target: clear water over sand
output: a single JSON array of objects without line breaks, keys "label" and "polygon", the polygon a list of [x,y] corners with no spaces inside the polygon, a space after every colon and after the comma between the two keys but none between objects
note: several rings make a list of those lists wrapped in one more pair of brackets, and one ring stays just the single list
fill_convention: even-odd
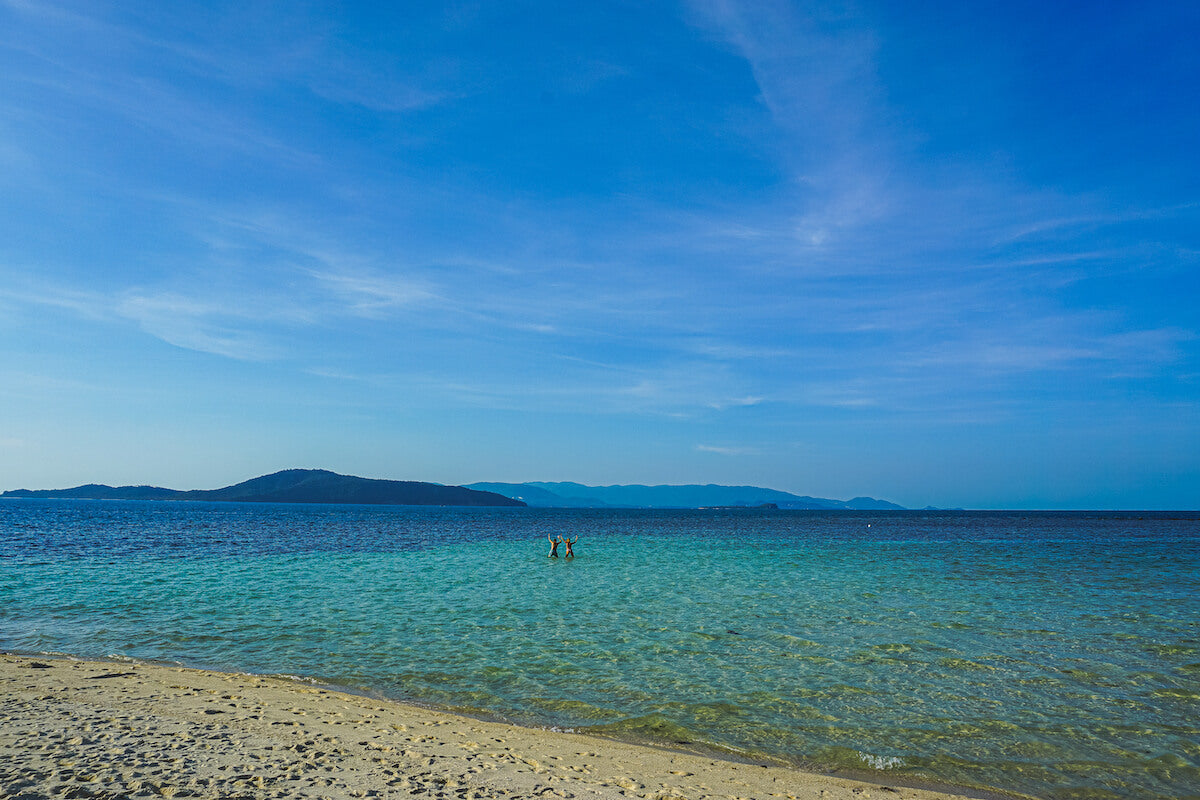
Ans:
[{"label": "clear water over sand", "polygon": [[[685,742],[831,769],[865,769],[1052,797],[1184,797],[1200,784],[1200,514],[513,510],[13,500],[0,502],[0,649],[166,660],[221,670],[290,674],[530,724],[592,730],[651,741]],[[575,560],[547,559],[546,533],[580,535]]]}]

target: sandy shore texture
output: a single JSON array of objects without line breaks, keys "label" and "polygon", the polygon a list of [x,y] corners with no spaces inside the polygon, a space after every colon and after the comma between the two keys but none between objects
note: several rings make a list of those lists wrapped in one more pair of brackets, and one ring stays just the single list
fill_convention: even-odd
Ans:
[{"label": "sandy shore texture", "polygon": [[781,768],[731,762],[589,736],[494,723],[326,689],[287,679],[210,672],[159,665],[0,655],[0,798],[327,798],[544,798],[627,798],[709,800],[732,798],[927,799],[965,796],[919,789],[875,785]]}]

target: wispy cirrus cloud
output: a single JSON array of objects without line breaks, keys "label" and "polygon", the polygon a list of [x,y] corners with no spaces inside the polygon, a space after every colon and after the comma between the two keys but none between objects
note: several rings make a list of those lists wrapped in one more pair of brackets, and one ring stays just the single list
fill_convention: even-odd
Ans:
[{"label": "wispy cirrus cloud", "polygon": [[[801,5],[779,0],[743,4],[729,0],[694,0],[689,5],[696,23],[723,39],[746,60],[780,135],[774,145],[797,185],[803,206],[791,225],[795,244],[817,248],[826,247],[841,230],[868,222],[891,210],[889,183],[890,145],[879,110],[880,96],[875,60],[878,43],[873,30],[850,11],[814,2]],[[733,228],[734,235],[754,228]]]},{"label": "wispy cirrus cloud", "polygon": [[117,325],[132,322],[147,334],[178,347],[243,360],[261,361],[280,357],[286,350],[272,341],[271,330],[281,324],[294,325],[310,318],[292,302],[257,302],[253,296],[231,289],[227,295],[212,287],[202,289],[191,287],[187,292],[176,289],[127,288],[108,291],[78,289],[11,271],[8,278],[15,289],[5,293],[0,303],[7,302],[18,310],[34,308],[52,309],[80,319]]},{"label": "wispy cirrus cloud", "polygon": [[38,397],[50,393],[57,393],[78,395],[83,394],[89,395],[102,389],[99,385],[73,377],[56,376],[24,371],[6,370],[0,373],[0,384],[3,388],[0,392],[7,395],[19,395],[29,397]]},{"label": "wispy cirrus cloud", "polygon": [[853,378],[839,381],[814,381],[800,388],[798,399],[811,406],[846,409],[866,409],[878,407],[884,404],[880,397],[889,394],[889,389],[895,385],[895,379],[873,381],[859,378]]},{"label": "wispy cirrus cloud", "polygon": [[761,449],[756,447],[744,446],[720,446],[704,444],[697,444],[693,447],[695,451],[705,453],[712,453],[727,456],[743,456],[756,455],[761,453]]},{"label": "wispy cirrus cloud", "polygon": [[139,292],[130,292],[121,297],[114,309],[117,314],[138,324],[143,331],[174,346],[240,360],[265,361],[280,357],[283,350],[266,336],[245,324],[256,317],[248,309],[232,310],[228,307],[171,293],[150,294]]},{"label": "wispy cirrus cloud", "polygon": [[349,312],[358,316],[378,318],[395,309],[407,307],[437,298],[428,283],[399,276],[363,271],[359,272],[310,269],[306,274],[342,300]]},{"label": "wispy cirrus cloud", "polygon": [[363,61],[361,55],[344,53],[335,58],[323,59],[324,64],[303,80],[314,93],[324,99],[335,103],[358,106],[372,111],[390,114],[415,111],[438,105],[458,96],[456,92],[430,88],[423,82],[406,75],[396,74],[389,64]]},{"label": "wispy cirrus cloud", "polygon": [[[441,103],[452,94],[435,86],[439,79],[398,73],[392,57],[350,46],[340,41],[334,22],[315,9],[279,11],[257,8],[195,16],[188,9],[161,9],[163,13],[139,18],[136,10],[123,19],[100,8],[83,10],[56,3],[9,2],[2,4],[20,23],[21,35],[0,43],[25,53],[7,79],[35,88],[42,97],[38,117],[49,134],[84,112],[95,116],[88,127],[103,132],[127,128],[129,138],[154,137],[156,148],[173,151],[195,148],[223,157],[254,157],[256,169],[322,170],[328,155],[297,133],[302,129],[269,114],[272,103],[252,101],[279,92],[310,92],[314,99],[332,104],[355,105],[380,113],[405,112]],[[9,115],[19,115],[22,109],[14,105]]]},{"label": "wispy cirrus cloud", "polygon": [[907,362],[915,368],[966,369],[971,371],[1021,373],[1074,368],[1097,362],[1105,362],[1138,372],[1160,369],[1185,357],[1185,345],[1200,338],[1195,331],[1179,328],[1128,330],[1115,333],[1082,333],[1073,328],[1040,337],[1028,334],[1006,340],[995,335],[935,344]]},{"label": "wispy cirrus cloud", "polygon": [[748,395],[746,396],[710,401],[709,407],[719,411],[721,411],[731,408],[742,408],[754,406],[761,404],[765,398],[758,396]]},{"label": "wispy cirrus cloud", "polygon": [[77,317],[93,320],[109,319],[112,314],[112,304],[102,293],[55,285],[24,273],[13,270],[4,276],[8,284],[0,296],[0,307],[44,307],[68,312]]}]

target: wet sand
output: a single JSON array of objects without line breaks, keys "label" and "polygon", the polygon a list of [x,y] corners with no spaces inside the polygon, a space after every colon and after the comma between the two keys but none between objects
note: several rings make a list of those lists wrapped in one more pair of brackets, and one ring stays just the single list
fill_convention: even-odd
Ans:
[{"label": "wet sand", "polygon": [[339,692],[280,678],[220,673],[158,665],[0,655],[0,798],[353,798],[409,798],[461,800],[472,798],[644,798],[648,800],[731,800],[735,798],[786,798],[943,800],[966,795],[868,783],[788,769],[724,761],[585,735],[512,726]]}]

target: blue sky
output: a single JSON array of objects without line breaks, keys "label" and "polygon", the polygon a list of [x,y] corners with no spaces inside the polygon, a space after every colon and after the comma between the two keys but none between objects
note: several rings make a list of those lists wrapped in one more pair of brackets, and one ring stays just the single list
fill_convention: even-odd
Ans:
[{"label": "blue sky", "polygon": [[403,3],[192,3],[0,1],[0,488],[139,483],[207,489],[290,466],[455,484],[484,480],[751,484],[825,497],[878,496],[913,507],[1200,508],[1200,70],[1200,4],[1180,3],[731,3]]}]

